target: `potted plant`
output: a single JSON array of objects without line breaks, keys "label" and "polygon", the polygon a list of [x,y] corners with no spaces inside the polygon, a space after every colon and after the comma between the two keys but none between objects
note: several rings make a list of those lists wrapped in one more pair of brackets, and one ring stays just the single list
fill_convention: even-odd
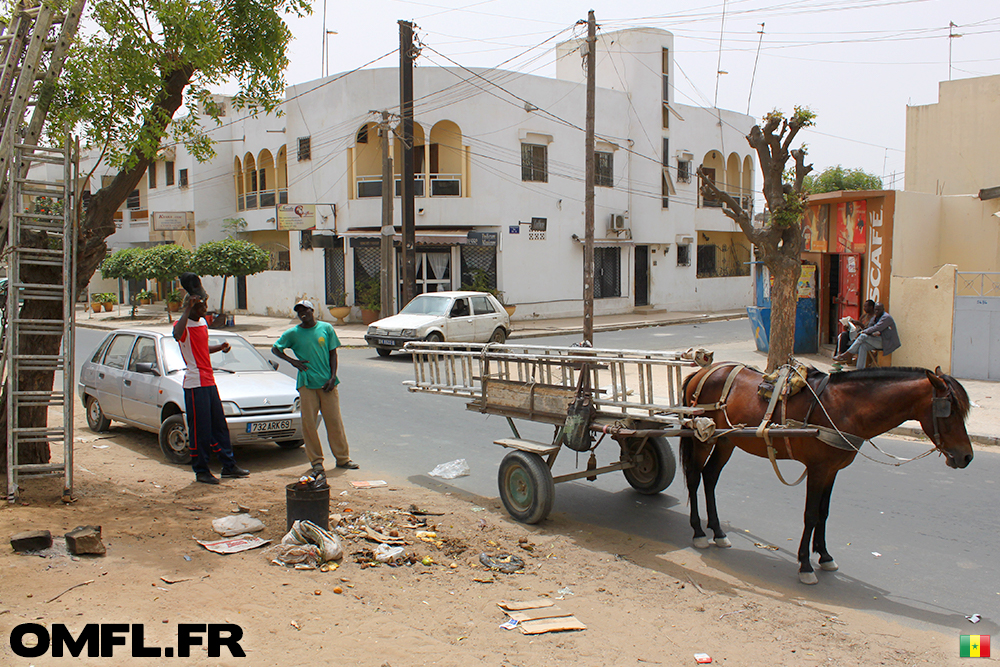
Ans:
[{"label": "potted plant", "polygon": [[102,293],[91,293],[91,305],[93,313],[98,313],[102,311],[104,294]]},{"label": "potted plant", "polygon": [[179,290],[174,289],[166,295],[166,300],[169,312],[178,312],[183,301],[183,293]]},{"label": "potted plant", "polygon": [[144,289],[136,294],[134,298],[141,305],[147,305],[152,303],[154,297],[153,293],[148,290]]},{"label": "potted plant", "polygon": [[103,293],[99,295],[105,312],[112,312],[114,305],[118,303],[117,295],[113,293]]},{"label": "potted plant", "polygon": [[371,277],[367,277],[357,285],[356,304],[361,308],[362,314],[362,322],[367,325],[379,319],[379,313],[381,309],[381,288],[378,279]]},{"label": "potted plant", "polygon": [[331,295],[331,303],[327,303],[330,315],[343,324],[345,319],[350,313],[351,308],[346,303],[346,292],[342,291]]}]

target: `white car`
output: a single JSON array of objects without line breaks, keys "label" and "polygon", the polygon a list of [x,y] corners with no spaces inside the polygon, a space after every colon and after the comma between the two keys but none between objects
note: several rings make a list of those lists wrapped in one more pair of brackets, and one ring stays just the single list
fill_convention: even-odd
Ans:
[{"label": "white car", "polygon": [[365,338],[369,346],[375,348],[380,356],[388,356],[393,350],[400,349],[408,342],[425,340],[430,341],[467,342],[484,343],[489,342],[504,343],[510,330],[510,322],[506,310],[493,295],[485,292],[461,291],[423,293],[414,298],[396,315],[376,321],[369,326]]}]

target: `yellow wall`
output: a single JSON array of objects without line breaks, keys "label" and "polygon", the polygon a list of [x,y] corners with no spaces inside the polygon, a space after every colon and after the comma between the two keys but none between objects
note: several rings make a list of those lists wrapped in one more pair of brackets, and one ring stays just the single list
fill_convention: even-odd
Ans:
[{"label": "yellow wall", "polygon": [[893,276],[891,282],[892,306],[890,313],[896,323],[902,346],[892,354],[892,366],[912,366],[933,369],[939,365],[946,372],[951,373],[951,352],[954,306],[955,264],[946,264],[931,277],[907,277]]},{"label": "yellow wall", "polygon": [[1000,210],[1000,200],[979,201],[978,197],[964,196],[943,197],[941,206],[946,233],[941,234],[940,245],[941,256],[949,262],[957,264],[961,271],[989,272],[1000,270],[1000,218],[992,214]]},{"label": "yellow wall", "polygon": [[[710,244],[716,245],[716,276],[734,276],[739,275],[750,276],[751,244],[741,231],[734,232],[716,231],[696,231],[698,246]],[[692,260],[696,261],[697,254]]]},{"label": "yellow wall", "polygon": [[893,220],[893,244],[891,276],[930,276],[942,265],[939,252],[939,239],[941,235],[941,198],[933,195],[907,192],[896,192],[895,208]]}]

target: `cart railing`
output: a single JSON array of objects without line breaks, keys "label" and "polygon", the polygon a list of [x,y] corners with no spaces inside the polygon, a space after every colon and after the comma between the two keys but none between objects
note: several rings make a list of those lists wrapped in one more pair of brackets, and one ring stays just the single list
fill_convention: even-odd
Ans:
[{"label": "cart railing", "polygon": [[406,344],[405,350],[412,353],[415,380],[404,382],[410,391],[453,396],[470,399],[470,408],[490,413],[560,423],[565,419],[567,406],[575,394],[581,370],[587,368],[595,406],[601,416],[614,418],[635,417],[663,423],[676,423],[681,416],[700,414],[701,410],[683,407],[681,393],[682,369],[696,367],[691,352],[625,350],[527,345],[469,344],[416,342]]}]

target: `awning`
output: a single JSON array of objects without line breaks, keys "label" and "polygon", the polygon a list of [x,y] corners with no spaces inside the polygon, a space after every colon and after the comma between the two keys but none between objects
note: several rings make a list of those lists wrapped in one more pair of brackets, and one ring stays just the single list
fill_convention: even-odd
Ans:
[{"label": "awning", "polygon": [[[415,244],[420,245],[463,245],[467,243],[469,230],[418,230],[415,235]],[[361,229],[356,228],[345,231],[340,235],[352,241],[356,239],[381,239],[380,229],[365,228]],[[399,228],[395,228],[393,238],[396,243],[400,243],[402,233]]]}]

